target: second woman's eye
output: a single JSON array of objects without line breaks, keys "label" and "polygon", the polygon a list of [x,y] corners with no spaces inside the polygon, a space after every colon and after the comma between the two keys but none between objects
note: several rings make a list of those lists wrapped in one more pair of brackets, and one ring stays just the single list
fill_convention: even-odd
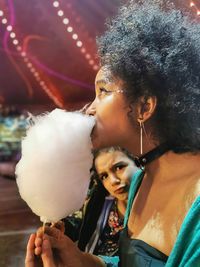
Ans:
[{"label": "second woman's eye", "polygon": [[115,170],[118,171],[123,169],[127,166],[125,165],[119,165],[115,167]]},{"label": "second woman's eye", "polygon": [[107,174],[101,174],[99,178],[100,178],[101,181],[105,180],[108,176]]}]

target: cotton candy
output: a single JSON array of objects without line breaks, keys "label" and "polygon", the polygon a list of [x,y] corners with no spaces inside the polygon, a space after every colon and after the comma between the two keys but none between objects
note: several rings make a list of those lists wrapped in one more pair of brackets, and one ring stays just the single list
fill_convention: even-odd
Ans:
[{"label": "cotton candy", "polygon": [[37,214],[42,222],[56,222],[70,214],[80,209],[84,202],[89,184],[90,172],[93,157],[91,152],[92,146],[90,135],[95,122],[94,118],[90,116],[84,115],[79,112],[69,112],[59,109],[55,109],[50,113],[41,116],[33,117],[33,125],[28,129],[26,137],[22,141],[22,156],[16,167],[16,179],[20,195],[24,199],[35,214]]}]

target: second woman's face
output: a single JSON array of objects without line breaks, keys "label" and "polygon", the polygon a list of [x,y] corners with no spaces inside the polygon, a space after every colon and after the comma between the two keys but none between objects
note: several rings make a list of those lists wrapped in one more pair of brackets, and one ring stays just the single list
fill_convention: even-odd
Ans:
[{"label": "second woman's face", "polygon": [[122,81],[113,79],[109,71],[105,68],[101,68],[96,77],[95,84],[95,89],[96,95],[95,99],[89,107],[86,112],[87,114],[95,116],[96,124],[92,133],[92,140],[94,148],[99,148],[117,145],[127,148],[126,143],[128,139],[133,139],[133,127],[128,117],[130,109],[128,104],[123,93],[123,85]]},{"label": "second woman's face", "polygon": [[127,157],[127,155],[120,151],[114,151],[110,152],[103,152],[97,157],[95,161],[95,165],[99,178],[102,182],[107,191],[114,197],[120,200],[127,200],[130,183],[133,174],[137,169],[137,168],[134,163],[131,159]]}]

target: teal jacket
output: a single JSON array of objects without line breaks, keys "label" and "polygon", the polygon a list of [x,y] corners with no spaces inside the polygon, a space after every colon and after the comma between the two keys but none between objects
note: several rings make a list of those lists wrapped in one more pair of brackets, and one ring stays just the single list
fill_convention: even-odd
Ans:
[{"label": "teal jacket", "polygon": [[[166,263],[165,267],[200,267],[200,196],[198,196],[191,207],[186,216],[183,222],[173,248],[170,254]],[[127,226],[128,219],[134,198],[140,185],[143,178],[143,172],[139,169],[134,175],[131,183],[127,208],[124,221],[124,226]],[[103,260],[106,263],[107,267],[117,267],[119,262],[119,257],[106,257],[100,256]]]}]

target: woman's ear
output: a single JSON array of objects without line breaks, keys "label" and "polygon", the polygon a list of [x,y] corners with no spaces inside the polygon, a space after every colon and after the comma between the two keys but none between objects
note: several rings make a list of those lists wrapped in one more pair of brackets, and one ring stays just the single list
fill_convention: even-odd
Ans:
[{"label": "woman's ear", "polygon": [[141,120],[144,122],[151,118],[151,117],[155,110],[157,105],[157,100],[156,96],[144,97],[144,96],[140,98],[138,102],[138,121]]}]

